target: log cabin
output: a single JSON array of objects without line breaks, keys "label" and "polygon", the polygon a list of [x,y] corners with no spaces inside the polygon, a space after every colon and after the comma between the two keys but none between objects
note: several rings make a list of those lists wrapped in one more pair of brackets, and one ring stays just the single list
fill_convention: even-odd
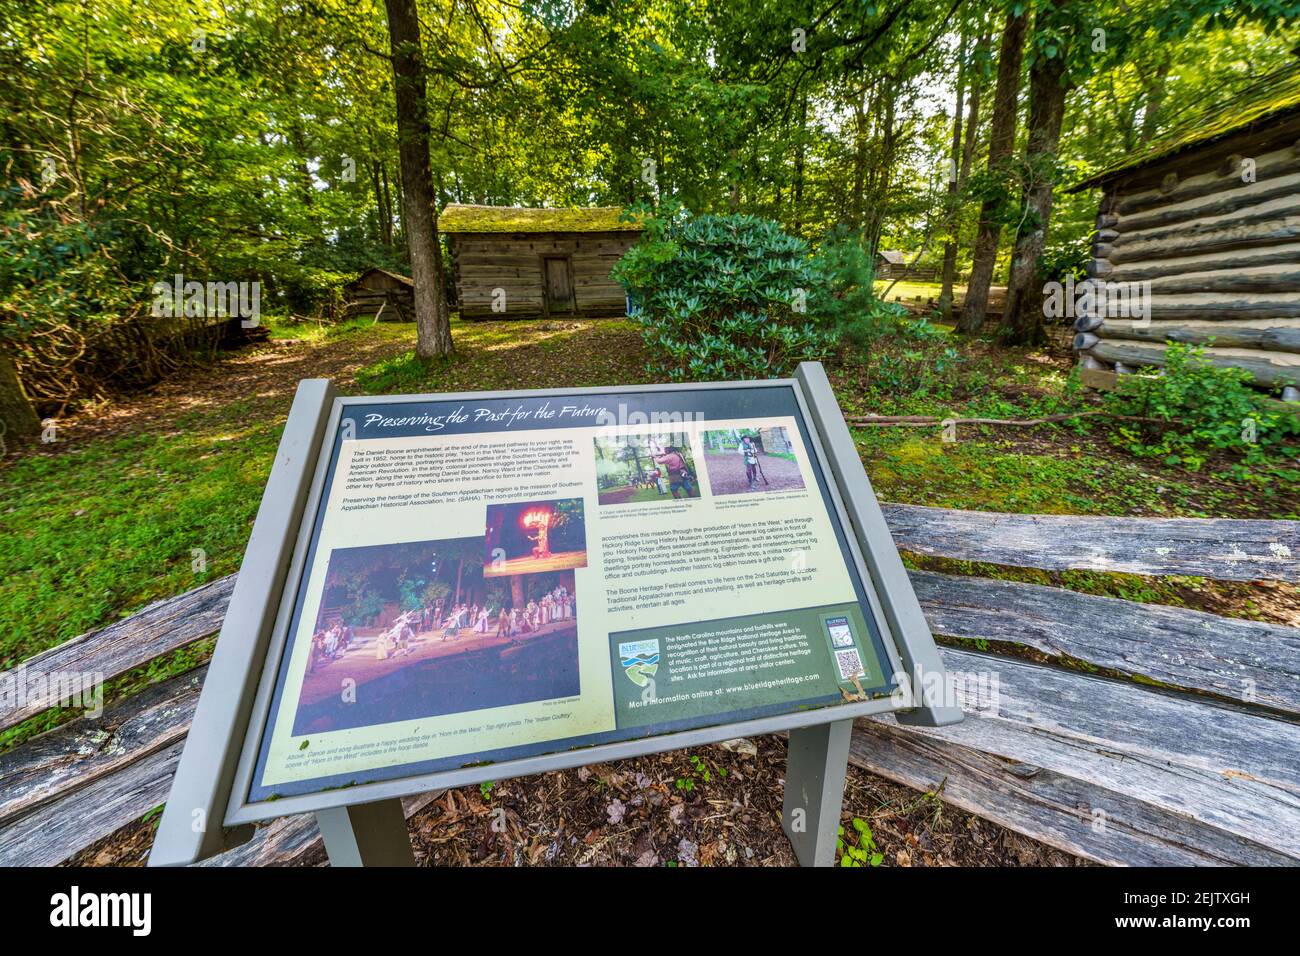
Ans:
[{"label": "log cabin", "polygon": [[905,254],[899,251],[881,250],[875,255],[875,274],[878,279],[907,279],[923,282],[934,282],[938,276],[938,270],[931,266],[909,265]]},{"label": "log cabin", "polygon": [[447,236],[452,266],[451,281],[462,319],[560,317],[623,316],[627,310],[624,289],[610,276],[613,266],[640,236],[640,225],[623,219],[620,207],[552,209],[451,204],[439,216],[439,229]]},{"label": "log cabin", "polygon": [[[1201,345],[1212,364],[1244,369],[1259,387],[1284,390],[1284,398],[1294,400],[1300,379],[1300,68],[1297,64],[1258,79],[1247,92],[1206,111],[1189,124],[1073,187],[1072,191],[1100,187],[1103,194],[1088,273],[1094,287],[1108,290],[1104,299],[1083,304],[1075,311],[1073,344],[1083,367],[1085,383],[1105,388],[1112,372],[1125,373],[1146,366],[1162,367],[1170,343]],[[1140,312],[1123,306],[1135,295],[1144,303]]]},{"label": "log cabin", "polygon": [[895,250],[878,250],[875,255],[875,266],[877,278],[891,278],[906,271],[906,259],[903,253]]},{"label": "log cabin", "polygon": [[381,318],[390,321],[414,321],[414,284],[410,278],[378,268],[371,268],[362,273],[357,279],[345,286],[345,294],[348,300],[347,317]]}]

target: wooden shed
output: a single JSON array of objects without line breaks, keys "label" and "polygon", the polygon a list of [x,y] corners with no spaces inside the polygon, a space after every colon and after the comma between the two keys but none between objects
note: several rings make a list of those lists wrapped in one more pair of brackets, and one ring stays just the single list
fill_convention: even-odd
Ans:
[{"label": "wooden shed", "polygon": [[610,275],[613,266],[639,238],[640,226],[622,219],[619,207],[552,209],[449,204],[439,218],[439,229],[448,236],[452,265],[452,282],[462,318],[519,318],[545,316],[618,316],[626,313],[626,293]]},{"label": "wooden shed", "polygon": [[875,267],[877,276],[883,278],[890,278],[898,276],[906,271],[906,258],[902,252],[891,250],[878,250],[875,256]]},{"label": "wooden shed", "polygon": [[414,303],[414,284],[410,278],[378,268],[371,268],[345,287],[345,293],[348,299],[347,312],[348,317],[376,317],[393,321],[413,321],[415,316]]},{"label": "wooden shed", "polygon": [[875,262],[876,278],[901,279],[910,279],[918,281],[932,282],[936,279],[937,271],[934,267],[909,266],[905,253],[892,250],[881,250],[876,253]]},{"label": "wooden shed", "polygon": [[1088,274],[1105,297],[1080,297],[1074,323],[1074,346],[1086,371],[1085,383],[1105,385],[1108,372],[1163,365],[1169,342],[1200,344],[1213,364],[1246,369],[1259,387],[1276,388],[1300,383],[1300,66],[1292,66],[1259,79],[1248,92],[1207,110],[1179,132],[1155,141],[1139,154],[1076,185],[1075,190],[1100,186],[1103,194]]}]

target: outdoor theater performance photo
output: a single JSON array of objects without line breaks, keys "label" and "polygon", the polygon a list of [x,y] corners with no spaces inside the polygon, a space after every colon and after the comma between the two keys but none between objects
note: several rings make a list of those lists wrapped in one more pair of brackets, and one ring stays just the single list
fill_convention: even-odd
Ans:
[{"label": "outdoor theater performance photo", "polygon": [[599,436],[594,439],[599,504],[605,505],[698,498],[701,492],[688,437],[685,433],[664,433],[651,435]]},{"label": "outdoor theater performance photo", "polygon": [[582,498],[535,501],[487,505],[484,576],[495,577],[569,569],[587,566],[584,511]]},{"label": "outdoor theater performance photo", "polygon": [[806,486],[786,428],[782,426],[704,431],[703,439],[705,467],[711,492],[714,496],[774,491],[799,490]]},{"label": "outdoor theater performance photo", "polygon": [[315,620],[308,662],[294,723],[294,734],[325,732],[577,695],[579,691],[576,590],[573,570],[484,578],[483,537],[474,537],[335,550],[330,556],[323,599]]}]

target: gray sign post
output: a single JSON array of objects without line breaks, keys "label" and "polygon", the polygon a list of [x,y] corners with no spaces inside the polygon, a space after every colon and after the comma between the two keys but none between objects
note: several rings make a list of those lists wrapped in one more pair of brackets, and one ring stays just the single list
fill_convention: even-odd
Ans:
[{"label": "gray sign post", "polygon": [[[256,822],[301,813],[314,813],[333,865],[410,865],[414,862],[401,803],[404,796],[776,732],[789,733],[783,824],[802,865],[833,864],[853,719],[892,712],[900,722],[936,727],[960,721],[961,710],[943,697],[947,682],[942,662],[821,364],[804,362],[791,380],[476,394],[339,398],[327,379],[301,382],[277,454],[149,861],[152,866],[187,865],[247,841]],[[261,799],[253,798],[260,748],[277,703],[276,679],[291,643],[291,628],[301,584],[309,568],[317,517],[331,477],[330,463],[342,439],[350,438],[367,406],[509,400],[650,398],[714,389],[734,395],[791,398],[806,431],[808,453],[825,479],[824,499],[844,538],[844,550],[861,584],[861,611],[879,636],[893,692],[845,695],[843,701],[814,707],[764,707],[735,719],[638,736],[609,734],[575,746],[565,741],[496,760],[426,769]]]}]

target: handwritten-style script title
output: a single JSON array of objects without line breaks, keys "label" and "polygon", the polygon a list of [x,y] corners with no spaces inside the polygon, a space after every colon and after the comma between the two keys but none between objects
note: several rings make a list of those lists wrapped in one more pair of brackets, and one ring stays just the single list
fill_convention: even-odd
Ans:
[{"label": "handwritten-style script title", "polygon": [[468,411],[462,406],[444,415],[421,414],[409,416],[391,417],[376,413],[366,414],[363,427],[396,428],[422,427],[426,432],[436,432],[467,423],[498,425],[507,429],[521,422],[551,422],[563,419],[577,419],[588,420],[596,425],[613,424],[616,418],[605,406],[575,405],[552,406],[548,401],[531,409],[521,405],[497,410],[481,407]]}]

